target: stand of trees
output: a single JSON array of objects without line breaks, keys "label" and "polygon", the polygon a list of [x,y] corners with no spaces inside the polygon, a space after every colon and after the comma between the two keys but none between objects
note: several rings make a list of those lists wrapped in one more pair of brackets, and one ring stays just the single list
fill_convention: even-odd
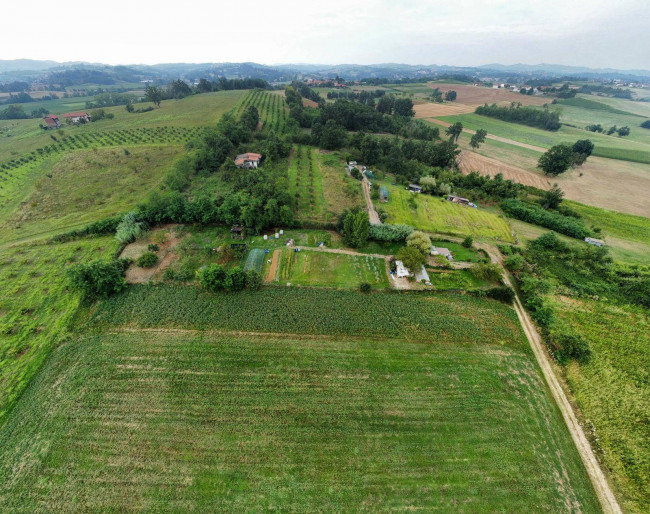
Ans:
[{"label": "stand of trees", "polygon": [[544,130],[555,131],[559,129],[561,125],[559,118],[559,112],[550,110],[545,108],[541,109],[529,106],[525,107],[520,104],[512,104],[508,107],[500,107],[495,104],[476,107],[475,113],[481,115],[499,119],[502,120],[526,125],[544,129]]}]

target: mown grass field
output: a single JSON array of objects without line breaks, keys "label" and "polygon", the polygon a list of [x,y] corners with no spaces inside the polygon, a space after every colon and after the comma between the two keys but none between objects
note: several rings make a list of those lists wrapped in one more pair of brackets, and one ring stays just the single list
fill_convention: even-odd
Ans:
[{"label": "mown grass field", "polygon": [[139,147],[86,150],[75,151],[55,156],[34,172],[10,183],[13,187],[3,188],[0,198],[0,239],[6,242],[16,238],[68,230],[101,218],[125,212],[132,208],[162,181],[165,173],[183,151],[179,146]]},{"label": "mown grass field", "polygon": [[611,473],[625,511],[641,513],[650,511],[650,462],[648,458],[648,442],[650,438],[648,388],[650,384],[650,369],[647,365],[650,360],[650,320],[647,310],[630,306],[621,306],[587,300],[559,299],[557,313],[563,326],[582,334],[588,339],[594,356],[588,365],[573,363],[566,368],[566,378],[579,406],[598,452]]},{"label": "mown grass field", "polygon": [[366,282],[377,288],[384,288],[389,286],[384,258],[365,257],[315,251],[306,251],[296,252],[292,249],[285,249],[282,254],[278,276],[280,284],[291,283],[291,285],[336,287],[341,288],[358,288],[360,284]]},{"label": "mown grass field", "polygon": [[[442,198],[423,194],[414,194],[400,187],[388,185],[390,198],[387,203],[377,204],[377,208],[383,208],[389,215],[387,223],[411,225],[423,231],[462,236],[471,235],[479,238],[483,237],[508,241],[512,240],[510,227],[504,219],[493,213],[454,204]],[[414,199],[416,208],[409,206],[409,199]]]},{"label": "mown grass field", "polygon": [[[646,142],[646,138],[641,142],[624,137],[608,136],[587,131],[582,128],[577,128],[562,126],[557,132],[553,132],[472,114],[464,114],[460,115],[440,117],[440,119],[450,123],[461,122],[464,127],[472,130],[485,129],[488,133],[523,143],[547,148],[560,143],[568,143],[572,144],[578,139],[590,139],[595,145],[593,155],[603,157],[645,163],[650,163],[650,141]],[[637,128],[637,132],[645,129]]]},{"label": "mown grass field", "polygon": [[[0,493],[0,506],[5,509],[85,510],[106,509],[256,510],[281,507],[291,510],[457,509],[461,505],[474,510],[525,510],[529,509],[597,511],[598,505],[585,472],[557,408],[551,400],[513,310],[498,302],[451,294],[358,293],[344,290],[279,288],[233,294],[208,294],[194,287],[137,286],[94,307],[88,318],[80,317],[77,326],[91,330],[59,347],[21,400],[8,423],[0,431],[0,479],[7,484]],[[264,337],[178,331],[182,328],[265,332]],[[148,326],[163,330],[154,332],[137,330]]]},{"label": "mown grass field", "polygon": [[0,425],[4,420],[7,410],[24,389],[49,353],[64,337],[69,319],[78,306],[79,297],[69,292],[65,271],[69,265],[91,259],[108,258],[117,248],[117,243],[113,237],[101,237],[60,244],[50,244],[43,241],[6,248],[0,248],[0,343]]}]

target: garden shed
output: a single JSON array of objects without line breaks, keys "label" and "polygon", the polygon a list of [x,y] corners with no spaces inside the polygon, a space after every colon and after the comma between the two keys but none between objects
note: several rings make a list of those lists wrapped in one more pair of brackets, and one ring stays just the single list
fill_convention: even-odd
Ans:
[{"label": "garden shed", "polygon": [[380,187],[379,192],[380,201],[384,203],[388,201],[389,197],[389,193],[387,187],[384,186]]}]

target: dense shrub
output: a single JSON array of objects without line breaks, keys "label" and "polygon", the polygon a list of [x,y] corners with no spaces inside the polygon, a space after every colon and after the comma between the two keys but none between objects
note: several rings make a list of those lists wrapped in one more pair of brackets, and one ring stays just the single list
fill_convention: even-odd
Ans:
[{"label": "dense shrub", "polygon": [[514,291],[508,286],[501,286],[488,289],[485,292],[485,296],[489,297],[507,304],[511,304],[513,302],[515,295]]},{"label": "dense shrub", "polygon": [[505,260],[505,266],[508,270],[512,271],[516,271],[520,270],[524,262],[523,256],[518,254],[514,254],[508,256]]},{"label": "dense shrub", "polygon": [[116,239],[123,244],[132,242],[134,240],[145,230],[145,224],[137,220],[137,215],[133,212],[129,213],[125,214],[116,228]]},{"label": "dense shrub", "polygon": [[553,334],[550,339],[551,348],[555,357],[561,364],[565,364],[572,359],[582,364],[586,364],[590,361],[592,353],[588,342],[579,334],[562,333],[560,334]]},{"label": "dense shrub", "polygon": [[154,266],[158,262],[158,258],[156,254],[150,251],[147,251],[138,258],[136,263],[138,267],[145,268],[150,268]]},{"label": "dense shrub", "polygon": [[461,244],[463,247],[467,248],[471,248],[473,244],[473,240],[472,236],[468,236],[466,237],[465,237]]},{"label": "dense shrub", "polygon": [[500,283],[502,279],[500,267],[494,263],[479,263],[474,265],[471,269],[472,274],[478,278],[484,280]]},{"label": "dense shrub", "polygon": [[85,299],[92,300],[98,298],[104,298],[114,293],[121,291],[126,285],[124,278],[124,272],[129,263],[127,260],[113,260],[109,261],[98,261],[86,264],[76,264],[69,268],[68,275],[70,282],[72,288],[81,292]]},{"label": "dense shrub", "polygon": [[370,283],[364,282],[359,285],[359,290],[363,293],[368,293],[370,292],[372,287]]},{"label": "dense shrub", "polygon": [[206,289],[213,292],[219,291],[224,288],[226,276],[226,273],[222,265],[212,264],[199,270],[198,275],[199,283]]},{"label": "dense shrub", "polygon": [[511,217],[547,228],[574,238],[582,239],[593,235],[593,231],[586,227],[582,221],[576,218],[568,217],[556,212],[545,211],[542,207],[532,204],[525,203],[517,199],[507,199],[501,202],[501,207],[505,214]]},{"label": "dense shrub", "polygon": [[371,225],[369,229],[369,238],[376,241],[397,242],[405,241],[408,236],[414,231],[414,228],[407,225],[402,225],[398,224],[394,225],[388,224],[382,224],[380,225]]},{"label": "dense shrub", "polygon": [[239,291],[245,288],[246,282],[246,276],[244,270],[240,267],[234,267],[229,270],[226,274],[224,285],[225,288],[230,291]]},{"label": "dense shrub", "polygon": [[256,269],[250,269],[245,272],[245,282],[246,288],[253,290],[259,290],[262,285],[262,276]]},{"label": "dense shrub", "polygon": [[150,252],[157,252],[159,251],[159,247],[158,244],[152,243],[147,246],[147,250]]}]

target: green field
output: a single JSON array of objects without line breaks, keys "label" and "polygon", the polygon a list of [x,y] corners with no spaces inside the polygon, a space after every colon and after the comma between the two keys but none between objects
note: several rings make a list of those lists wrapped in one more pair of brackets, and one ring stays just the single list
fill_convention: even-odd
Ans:
[{"label": "green field", "polygon": [[298,218],[310,221],[325,222],[334,222],[338,214],[349,208],[362,203],[361,188],[360,182],[346,175],[341,157],[338,153],[327,153],[308,146],[295,145],[290,158],[288,171],[289,191],[296,199]]},{"label": "green field", "polygon": [[[512,241],[510,228],[505,220],[497,215],[480,208],[476,209],[454,204],[442,198],[423,194],[414,194],[400,187],[387,185],[389,189],[390,199],[387,203],[377,204],[377,208],[383,208],[389,215],[387,223],[410,225],[424,231],[429,232],[462,236],[469,235],[480,238],[484,237],[506,241]],[[417,205],[415,209],[409,205],[409,199],[413,199]]]},{"label": "green field", "polygon": [[56,347],[66,333],[66,325],[78,306],[79,298],[68,291],[68,283],[65,272],[69,265],[89,259],[108,258],[117,248],[117,243],[113,237],[101,237],[60,244],[49,244],[38,242],[0,249],[0,347],[0,425],[4,419],[7,410],[22,392],[51,350]]},{"label": "green field", "polygon": [[161,182],[166,171],[183,151],[182,146],[163,146],[129,147],[127,156],[124,148],[79,150],[53,156],[21,177],[16,176],[0,190],[0,239],[4,242],[40,234],[48,234],[80,227],[101,218],[118,214],[130,210]]},{"label": "green field", "polygon": [[0,429],[0,508],[7,511],[136,510],[258,511],[282,508],[291,511],[455,510],[460,506],[473,511],[579,510],[593,513],[599,508],[573,444],[518,331],[504,346],[491,339],[471,344],[452,344],[445,339],[432,342],[340,340],[334,338],[240,337],[203,334],[118,333],[77,337],[59,348],[20,403],[9,424]]},{"label": "green field", "polygon": [[236,115],[241,115],[247,106],[253,106],[257,108],[262,124],[262,129],[265,133],[280,135],[284,133],[288,114],[287,107],[282,96],[278,94],[266,91],[256,90],[249,90],[236,106],[235,111]]},{"label": "green field", "polygon": [[[547,148],[560,143],[568,143],[572,144],[579,139],[590,139],[595,145],[593,155],[603,157],[646,163],[650,163],[650,137],[642,136],[638,142],[628,137],[608,136],[587,131],[583,127],[575,128],[563,125],[557,132],[553,132],[499,120],[475,114],[452,115],[438,118],[449,123],[461,122],[464,128],[473,130],[486,129],[488,133],[523,143]],[[583,111],[599,113],[602,111],[580,109]],[[632,131],[639,132],[645,129],[637,128]]]},{"label": "green field", "polygon": [[[238,90],[193,95],[180,100],[167,100],[162,102],[160,107],[145,113],[128,113],[123,106],[105,108],[105,112],[115,114],[114,120],[104,119],[93,123],[77,126],[64,126],[60,129],[53,131],[46,131],[39,128],[40,119],[14,120],[0,120],[0,164],[21,156],[53,143],[52,134],[59,140],[63,134],[69,136],[99,132],[152,128],[169,129],[187,129],[215,124],[224,113],[232,109],[246,92]],[[139,108],[152,104],[138,104]]]},{"label": "green field", "polygon": [[585,419],[594,445],[614,478],[615,485],[621,495],[623,510],[640,513],[650,511],[650,462],[648,458],[648,442],[650,438],[648,390],[650,383],[650,370],[646,364],[650,361],[650,319],[645,309],[585,300],[557,301],[560,322],[568,328],[584,335],[589,341],[593,354],[591,362],[585,365],[573,363],[566,370],[566,378]]},{"label": "green field", "polygon": [[373,287],[384,288],[389,286],[386,271],[385,261],[381,258],[348,255],[315,251],[306,251],[296,252],[292,249],[283,250],[279,271],[279,280],[281,284],[288,282],[292,285],[337,287],[342,288],[357,288],[359,284],[365,282],[370,283]]}]

